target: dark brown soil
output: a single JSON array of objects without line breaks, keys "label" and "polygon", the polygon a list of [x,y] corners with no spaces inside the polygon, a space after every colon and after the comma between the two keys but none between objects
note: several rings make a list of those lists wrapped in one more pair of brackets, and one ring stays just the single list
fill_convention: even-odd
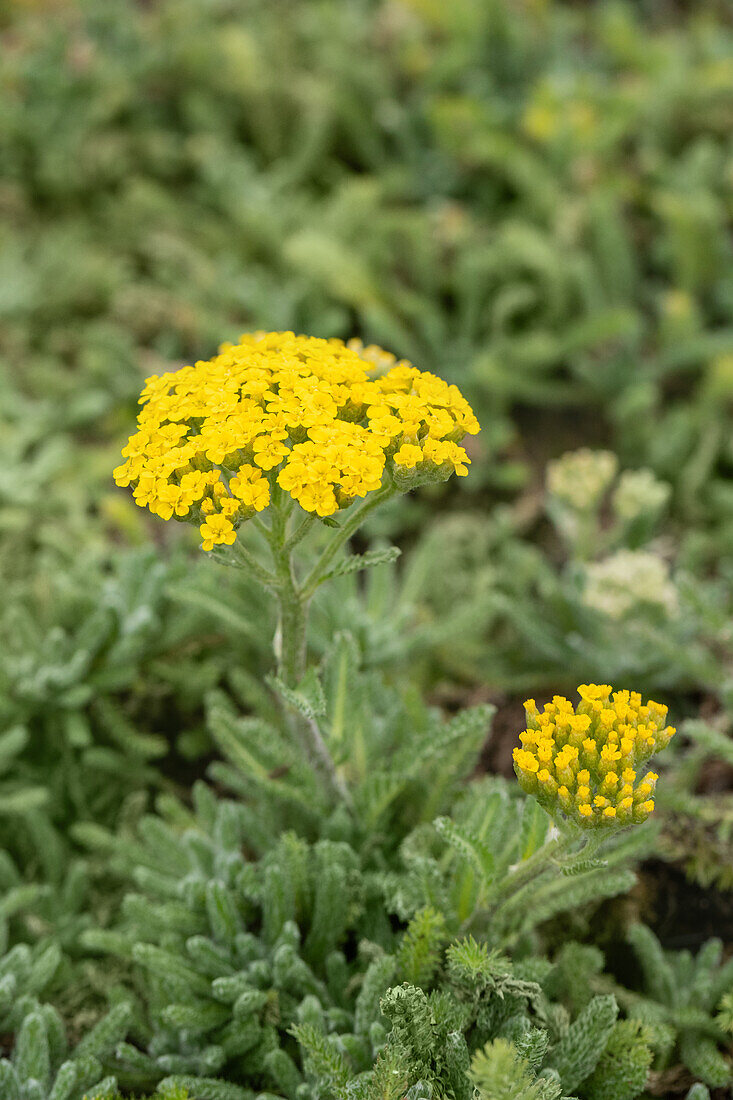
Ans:
[{"label": "dark brown soil", "polygon": [[651,860],[643,864],[640,873],[645,896],[645,918],[666,948],[697,950],[709,937],[718,937],[733,948],[733,892],[702,887],[690,881],[679,866],[659,860]]}]

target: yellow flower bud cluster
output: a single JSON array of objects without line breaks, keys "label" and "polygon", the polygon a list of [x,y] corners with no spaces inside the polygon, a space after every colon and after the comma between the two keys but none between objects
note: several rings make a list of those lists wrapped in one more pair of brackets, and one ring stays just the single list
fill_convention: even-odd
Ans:
[{"label": "yellow flower bud cluster", "polygon": [[652,772],[642,773],[643,766],[654,754],[667,746],[676,729],[665,724],[668,707],[650,700],[643,705],[640,694],[626,690],[613,692],[610,685],[589,684],[578,687],[580,702],[576,707],[563,696],[555,696],[540,713],[533,698],[524,703],[528,729],[520,734],[521,746],[514,749],[514,767],[522,790],[535,797],[548,813],[555,815],[560,812],[584,828],[608,825],[627,825],[642,823],[654,809],[653,794],[658,776]]},{"label": "yellow flower bud cluster", "polygon": [[371,346],[283,333],[245,334],[238,345],[224,344],[216,358],[148,379],[141,396],[138,429],[122,452],[125,462],[113,472],[118,486],[132,485],[135,502],[163,518],[180,517],[199,524],[205,550],[234,542],[238,524],[268,506],[275,483],[307,511],[325,518],[381,486],[386,469],[398,487],[406,490],[423,479],[443,480],[453,473],[466,474],[469,460],[459,440],[480,430],[474,414],[457,387]]}]

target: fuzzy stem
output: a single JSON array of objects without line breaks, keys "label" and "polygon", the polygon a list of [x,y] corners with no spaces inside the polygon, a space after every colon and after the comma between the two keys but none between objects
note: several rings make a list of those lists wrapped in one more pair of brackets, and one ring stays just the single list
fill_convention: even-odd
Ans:
[{"label": "fuzzy stem", "polygon": [[279,610],[280,651],[278,657],[278,675],[288,687],[295,687],[305,673],[307,653],[306,640],[308,601],[296,584],[291,555],[286,539],[287,517],[279,508],[274,508],[272,526],[269,537],[276,578]]},{"label": "fuzzy stem", "polygon": [[309,532],[316,520],[315,514],[307,514],[300,524],[286,542],[286,549],[291,552],[302,540]]},{"label": "fuzzy stem", "polygon": [[[273,510],[273,519],[269,539],[278,584],[276,589],[279,605],[279,623],[280,643],[278,659],[278,674],[287,687],[295,688],[305,673],[307,662],[307,629],[309,597],[297,586],[292,563],[292,540],[287,538],[287,511],[275,506]],[[309,762],[324,783],[329,792],[347,805],[351,804],[350,792],[337,770],[317,722],[305,719],[300,715],[291,715],[291,731],[299,742]]]},{"label": "fuzzy stem", "polygon": [[[571,832],[567,832],[549,841],[512,871],[495,895],[490,909],[492,922],[500,923],[507,914],[517,907],[517,902],[524,903],[530,900],[528,888],[557,862],[558,858],[570,852],[579,839],[577,835]],[[591,858],[602,844],[602,838],[594,835],[585,836],[578,854]]]},{"label": "fuzzy stem", "polygon": [[527,885],[545,872],[552,862],[569,850],[578,838],[568,834],[555,837],[547,842],[531,856],[516,866],[506,877],[492,899],[492,910],[495,914],[502,909]]},{"label": "fuzzy stem", "polygon": [[278,582],[277,577],[264,568],[257,560],[253,554],[242,545],[238,539],[235,543],[235,553],[241,560],[240,567],[250,572],[255,579],[266,588],[278,588]]},{"label": "fuzzy stem", "polygon": [[330,791],[336,795],[347,807],[351,808],[353,804],[350,792],[344,780],[338,772],[321,732],[316,719],[303,719],[308,735],[304,739],[306,750],[316,769],[321,775]]}]

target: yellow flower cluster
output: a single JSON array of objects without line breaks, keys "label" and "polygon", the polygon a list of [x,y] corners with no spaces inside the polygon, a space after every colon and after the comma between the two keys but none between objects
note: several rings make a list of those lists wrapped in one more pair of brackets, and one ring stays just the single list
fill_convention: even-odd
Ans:
[{"label": "yellow flower cluster", "polygon": [[520,735],[521,746],[514,749],[514,766],[521,788],[535,797],[550,814],[561,812],[584,828],[617,824],[624,825],[642,823],[654,809],[653,794],[658,777],[653,771],[641,776],[640,771],[651,756],[667,746],[676,729],[665,724],[668,707],[650,700],[644,705],[640,694],[626,690],[613,692],[609,685],[588,684],[577,688],[581,702],[575,707],[565,697],[557,696],[539,712],[533,698],[524,703],[528,728]]},{"label": "yellow flower cluster", "polygon": [[118,486],[133,485],[135,501],[163,518],[184,517],[199,524],[205,550],[234,541],[239,523],[268,507],[275,482],[309,512],[325,518],[379,487],[387,469],[398,488],[408,489],[422,479],[443,480],[453,473],[466,474],[469,459],[458,441],[480,430],[474,414],[457,387],[373,347],[285,333],[244,334],[239,345],[223,345],[216,358],[148,379],[142,394],[138,428],[122,452],[125,462],[113,472]]}]

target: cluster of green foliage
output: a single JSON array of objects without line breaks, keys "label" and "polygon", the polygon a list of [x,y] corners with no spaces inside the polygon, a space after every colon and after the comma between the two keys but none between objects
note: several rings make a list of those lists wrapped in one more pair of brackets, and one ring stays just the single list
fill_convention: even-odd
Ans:
[{"label": "cluster of green foliage", "polygon": [[[706,509],[729,529],[731,502],[722,474],[730,461],[725,411],[731,392],[731,243],[726,231],[731,99],[730,29],[708,2],[678,25],[622,1],[584,7],[541,2],[438,5],[425,0],[213,3],[58,0],[54,5],[14,0],[3,19],[16,46],[7,51],[2,106],[4,265],[13,275],[2,301],[3,333],[0,354],[10,375],[20,361],[30,392],[62,405],[61,424],[116,435],[121,401],[135,401],[141,357],[149,372],[173,359],[198,357],[243,326],[365,336],[455,380],[475,403],[490,454],[519,436],[512,408],[566,407],[612,440],[625,462],[646,463],[679,485],[680,502],[690,514]],[[511,486],[522,469],[491,462],[482,471],[487,481]]]},{"label": "cluster of green foliage", "polygon": [[[698,881],[730,891],[733,860],[731,720],[733,301],[730,186],[733,161],[733,28],[725,5],[539,0],[209,0],[12,0],[0,10],[0,579],[0,1096],[9,1100],[75,1100],[152,1094],[172,1100],[471,1100],[628,1100],[673,1075],[693,1100],[730,1085],[733,975],[714,940],[693,955],[663,950],[651,930],[613,909],[615,933],[634,947],[637,980],[613,975],[593,937],[599,904],[627,891],[645,853],[680,861]],[[480,416],[471,477],[388,506],[369,526],[375,545],[397,541],[401,559],[332,578],[312,606],[313,672],[296,693],[269,684],[276,613],[264,593],[243,574],[198,561],[186,532],[163,533],[111,487],[110,473],[133,418],[141,377],[211,353],[220,340],[260,326],[372,340],[459,384]],[[491,705],[452,711],[467,700],[494,700],[513,723],[516,700],[597,679],[664,696],[682,723],[660,790],[661,827],[623,838],[600,861],[575,852],[533,875],[530,859],[554,840],[546,816],[496,776],[472,781],[493,715]],[[287,739],[286,712],[319,723],[348,785],[352,807],[335,809]],[[583,942],[558,944],[547,923],[560,916]]]}]

